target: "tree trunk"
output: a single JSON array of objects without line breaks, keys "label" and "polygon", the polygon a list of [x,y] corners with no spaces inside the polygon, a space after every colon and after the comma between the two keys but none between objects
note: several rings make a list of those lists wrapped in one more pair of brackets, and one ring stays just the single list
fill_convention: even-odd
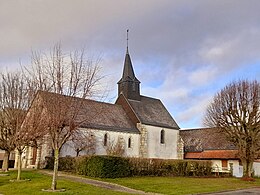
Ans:
[{"label": "tree trunk", "polygon": [[253,166],[252,168],[253,163],[251,162],[247,162],[247,175],[248,177],[252,177],[252,172]]},{"label": "tree trunk", "polygon": [[18,150],[18,164],[17,169],[18,167],[17,179],[18,181],[21,180],[21,174],[22,164],[22,160],[21,155],[22,157],[22,152],[19,152]]},{"label": "tree trunk", "polygon": [[243,175],[243,177],[247,177],[248,178],[252,177],[252,175],[253,163],[251,162],[249,162],[246,160],[242,163],[244,172]]},{"label": "tree trunk", "polygon": [[5,151],[4,156],[2,167],[2,171],[7,172],[9,169],[9,160],[10,152],[9,151]]},{"label": "tree trunk", "polygon": [[58,169],[59,159],[59,149],[55,149],[54,152],[54,165],[53,176],[51,189],[54,190],[56,190],[57,182]]}]

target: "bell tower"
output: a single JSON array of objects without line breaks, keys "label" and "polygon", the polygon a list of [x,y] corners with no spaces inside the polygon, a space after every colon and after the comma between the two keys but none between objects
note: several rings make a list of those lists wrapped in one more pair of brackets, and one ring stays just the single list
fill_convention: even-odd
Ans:
[{"label": "bell tower", "polygon": [[122,93],[128,99],[136,100],[140,101],[141,97],[140,96],[140,82],[135,76],[131,60],[128,48],[128,34],[129,30],[127,30],[127,48],[125,57],[123,73],[122,77],[118,83],[118,96]]}]

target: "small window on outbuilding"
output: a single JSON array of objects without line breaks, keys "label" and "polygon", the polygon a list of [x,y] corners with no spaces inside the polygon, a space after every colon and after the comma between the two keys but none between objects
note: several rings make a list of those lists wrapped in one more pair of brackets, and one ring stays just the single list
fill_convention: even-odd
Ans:
[{"label": "small window on outbuilding", "polygon": [[165,144],[165,131],[163,130],[161,130],[160,137],[160,142],[161,144]]},{"label": "small window on outbuilding", "polygon": [[104,136],[104,146],[107,146],[108,138],[107,132]]},{"label": "small window on outbuilding", "polygon": [[132,142],[131,144],[132,140],[130,136],[128,139],[128,148],[131,148],[132,146]]}]

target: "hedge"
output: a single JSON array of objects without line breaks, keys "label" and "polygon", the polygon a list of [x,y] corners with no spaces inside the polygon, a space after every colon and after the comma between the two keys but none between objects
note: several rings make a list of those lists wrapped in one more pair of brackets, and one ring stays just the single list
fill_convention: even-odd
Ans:
[{"label": "hedge", "polygon": [[125,177],[130,176],[130,165],[128,159],[119,157],[111,156],[93,156],[88,160],[86,168],[86,175],[92,177],[108,178],[112,178]]},{"label": "hedge", "polygon": [[[84,175],[92,177],[109,178],[113,178],[133,176],[207,176],[211,175],[212,168],[211,167],[211,161],[193,160],[171,160],[155,159],[133,158],[127,158],[111,156],[83,156],[79,157],[64,157],[60,158],[59,165],[59,170],[64,171],[71,171],[81,175]],[[49,158],[47,162],[46,168],[53,169],[53,158]]]},{"label": "hedge", "polygon": [[131,171],[132,176],[207,176],[211,175],[212,168],[211,165],[211,161],[193,160],[173,160],[153,159],[131,158],[129,158],[130,165]]},{"label": "hedge", "polygon": [[[63,171],[70,171],[75,172],[76,168],[76,160],[78,160],[74,157],[67,156],[65,157],[60,157],[59,159],[59,163],[58,170]],[[54,167],[54,157],[46,157],[46,164],[45,169],[53,169]]]}]

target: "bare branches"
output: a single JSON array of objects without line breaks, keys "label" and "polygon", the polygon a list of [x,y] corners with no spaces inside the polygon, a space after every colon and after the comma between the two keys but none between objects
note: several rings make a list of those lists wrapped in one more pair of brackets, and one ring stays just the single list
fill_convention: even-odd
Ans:
[{"label": "bare branches", "polygon": [[99,64],[100,60],[99,59],[95,61],[90,59],[86,59],[84,50],[71,52],[68,54],[63,51],[60,44],[56,44],[51,50],[49,54],[42,53],[36,52],[32,52],[32,65],[29,69],[24,67],[23,71],[30,80],[33,80],[36,85],[35,89],[39,90],[52,92],[56,93],[75,97],[75,96],[84,98],[88,97],[93,97],[98,94],[95,93],[99,84],[100,80],[103,78],[100,74],[101,68]]},{"label": "bare branches", "polygon": [[[56,190],[56,181],[59,158],[59,153],[62,146],[74,135],[74,139],[78,133],[80,124],[87,121],[82,114],[82,105],[85,98],[93,98],[96,94],[99,82],[102,78],[100,75],[100,68],[99,64],[85,58],[84,49],[80,52],[77,51],[67,54],[63,52],[60,44],[56,44],[51,50],[49,54],[33,52],[32,55],[32,68],[24,68],[24,72],[26,76],[27,80],[33,81],[33,85],[32,89],[41,90],[37,95],[33,105],[41,109],[30,109],[27,115],[29,118],[24,121],[30,123],[25,125],[34,127],[35,131],[46,132],[50,138],[55,155],[54,172],[53,176],[52,189]],[[37,116],[42,120],[37,121]],[[53,93],[47,93],[43,91],[51,92]],[[82,117],[78,117],[81,113]],[[81,150],[85,148],[84,147],[79,149]],[[31,93],[36,93],[35,91]]]},{"label": "bare branches", "polygon": [[118,139],[116,140],[109,140],[105,149],[106,149],[106,151],[107,155],[118,156],[123,156],[125,152],[125,146],[124,139],[122,137],[118,137]]},{"label": "bare branches", "polygon": [[[1,74],[0,87],[0,148],[8,152],[9,153],[15,149],[17,149],[20,156],[25,147],[31,140],[28,135],[35,135],[29,133],[26,129],[22,129],[21,127],[31,100],[27,81],[22,74],[18,73],[7,73],[5,74]],[[9,165],[6,162],[2,164]],[[8,169],[8,167],[4,167],[4,169]],[[5,160],[8,161],[8,159]],[[20,177],[17,178],[20,179]]]},{"label": "bare branches", "polygon": [[76,153],[76,156],[79,156],[80,152],[84,152],[84,154],[91,155],[95,154],[96,145],[95,138],[94,134],[90,131],[76,131],[72,136],[71,140],[72,142],[72,146]]},{"label": "bare branches", "polygon": [[223,133],[225,133],[228,139],[231,141],[238,147],[241,160],[248,168],[247,164],[251,163],[254,159],[258,157],[260,152],[260,84],[256,81],[251,82],[247,81],[241,81],[235,82],[227,86],[218,93],[215,96],[212,103],[208,106],[204,120],[204,125],[211,127],[217,127],[221,129]]}]

